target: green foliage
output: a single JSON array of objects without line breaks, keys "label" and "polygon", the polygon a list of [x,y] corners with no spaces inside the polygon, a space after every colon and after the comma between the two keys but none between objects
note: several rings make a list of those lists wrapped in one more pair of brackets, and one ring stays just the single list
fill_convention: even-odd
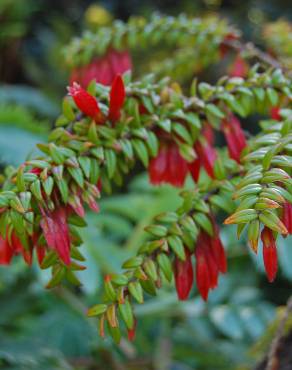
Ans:
[{"label": "green foliage", "polygon": [[[167,186],[155,189],[149,186],[145,176],[139,177],[130,186],[127,194],[114,195],[99,201],[101,211],[97,216],[89,212],[84,220],[76,215],[68,216],[71,241],[71,264],[66,264],[54,250],[50,250],[41,264],[41,270],[52,268],[52,278],[35,266],[23,283],[24,267],[18,260],[11,275],[1,274],[3,304],[0,361],[11,368],[77,369],[100,365],[114,368],[117,358],[127,369],[137,365],[127,358],[133,347],[121,337],[121,332],[133,329],[135,318],[139,318],[136,344],[139,354],[154,353],[145,368],[211,369],[218,368],[230,370],[239,365],[248,366],[252,361],[246,354],[252,342],[261,336],[274,313],[274,305],[268,302],[254,267],[264,268],[253,254],[254,266],[250,264],[246,244],[258,239],[261,225],[265,225],[276,232],[285,234],[279,211],[285,200],[291,203],[291,80],[284,70],[268,66],[266,62],[254,66],[245,78],[222,78],[215,84],[194,82],[189,94],[184,94],[179,85],[158,77],[166,74],[184,80],[219,59],[218,48],[233,28],[213,17],[192,20],[184,16],[176,18],[155,16],[145,28],[145,19],[133,18],[127,23],[118,22],[77,39],[64,51],[70,66],[81,65],[102,54],[111,46],[120,49],[129,48],[143,54],[151,47],[151,56],[136,75],[143,75],[149,68],[155,73],[133,82],[125,75],[127,97],[118,122],[114,123],[106,119],[103,125],[98,125],[78,109],[72,98],[64,98],[63,111],[47,143],[37,145],[40,151],[34,156],[26,156],[37,140],[43,142],[45,138],[35,134],[46,134],[46,124],[36,120],[28,110],[11,105],[0,107],[0,131],[1,160],[14,164],[26,161],[22,167],[5,171],[6,179],[0,197],[2,238],[14,231],[25,247],[36,246],[32,236],[37,232],[39,245],[47,245],[40,224],[44,216],[42,208],[49,212],[78,205],[81,200],[91,206],[100,193],[96,185],[101,179],[103,196],[121,186],[137,161],[147,168],[151,159],[157,155],[161,138],[157,132],[162,132],[174,141],[187,162],[192,162],[196,157],[195,144],[204,139],[202,133],[208,121],[214,130],[220,130],[221,122],[231,111],[243,118],[256,114],[267,115],[271,107],[281,104],[281,119],[260,121],[261,132],[250,139],[239,164],[230,159],[225,148],[219,148],[212,181],[203,173],[198,184],[189,181],[182,193]],[[185,260],[186,250],[193,250],[200,230],[212,236],[216,232],[210,214],[222,219],[231,214],[226,223],[239,223],[238,235],[243,234],[240,242],[236,240],[234,227],[222,227],[221,235],[229,253],[230,274],[221,278],[219,289],[210,294],[209,304],[203,305],[198,296],[187,302],[178,302],[173,290],[173,263],[175,259]],[[38,91],[19,87],[4,86],[0,95],[2,101],[21,102],[42,117],[54,117],[57,111],[54,105]],[[288,246],[291,239],[279,239],[278,254],[283,278],[291,280],[291,258]],[[89,91],[99,102],[103,115],[107,118],[109,102],[109,88],[91,82]],[[111,338],[102,343],[96,336],[96,323],[84,315],[89,305],[88,316],[99,316]],[[28,73],[37,81],[46,81],[39,66],[27,58]],[[38,290],[35,279],[45,281],[48,287],[55,287],[51,294]],[[242,55],[248,60],[259,56],[243,46]],[[174,50],[173,59],[163,60],[165,51]],[[122,343],[117,350],[113,341]],[[32,169],[40,169],[40,173],[31,173]],[[146,109],[145,114],[140,112],[141,105]],[[63,279],[64,287],[56,287]],[[79,248],[83,241],[87,249]]]}]

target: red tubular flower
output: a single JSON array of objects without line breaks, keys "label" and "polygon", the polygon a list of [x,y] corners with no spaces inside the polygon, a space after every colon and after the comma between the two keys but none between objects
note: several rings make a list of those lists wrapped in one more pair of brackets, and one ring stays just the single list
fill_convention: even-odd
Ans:
[{"label": "red tubular flower", "polygon": [[289,234],[292,234],[292,204],[285,202],[283,205],[282,218],[281,220],[285,226]]},{"label": "red tubular flower", "polygon": [[68,91],[69,93],[73,98],[76,105],[85,115],[90,117],[96,121],[98,123],[103,123],[104,119],[97,102],[96,99],[80,86],[78,83],[74,82],[72,86],[68,87]]},{"label": "red tubular flower", "polygon": [[242,151],[246,146],[246,142],[244,134],[242,130],[240,122],[235,115],[231,114],[226,118],[222,122],[222,129],[226,139],[228,147],[229,156],[240,164],[240,156]]},{"label": "red tubular flower", "polygon": [[177,256],[175,259],[174,266],[174,272],[176,288],[177,294],[179,299],[182,300],[186,300],[188,297],[193,285],[193,277],[194,277],[190,251],[186,248],[185,249],[185,253],[186,257],[185,261],[180,260]]},{"label": "red tubular flower", "polygon": [[[195,144],[195,150],[197,154],[200,161],[200,165],[202,165],[205,169],[208,175],[212,178],[214,178],[214,164],[217,157],[217,154],[214,148],[206,141],[198,140]],[[198,165],[198,161],[196,165],[197,167]]]},{"label": "red tubular flower", "polygon": [[67,222],[67,216],[65,207],[61,207],[51,212],[45,213],[41,207],[41,210],[43,217],[40,223],[42,229],[44,233],[44,236],[49,247],[55,250],[58,254],[60,258],[66,265],[70,265],[70,243],[69,230]]},{"label": "red tubular flower", "polygon": [[241,57],[239,53],[234,60],[232,64],[229,69],[229,75],[232,77],[241,77],[243,78],[247,76],[248,70],[248,65],[242,57]]},{"label": "red tubular flower", "polygon": [[225,273],[227,269],[227,263],[224,248],[221,241],[218,233],[218,229],[215,224],[214,230],[215,232],[215,237],[212,237],[205,232],[201,231],[198,237],[195,250],[196,262],[196,276],[197,286],[200,293],[203,299],[207,301],[208,294],[210,289],[217,287],[218,282],[218,278],[219,272]]},{"label": "red tubular flower", "polygon": [[278,267],[277,252],[277,250],[274,236],[272,230],[266,227],[265,226],[261,233],[261,239],[263,243],[263,254],[264,264],[266,272],[269,282],[273,282],[276,276]]},{"label": "red tubular flower", "polygon": [[118,75],[113,82],[110,93],[110,97],[109,110],[108,118],[113,122],[117,121],[120,117],[120,112],[125,100],[126,95],[125,93],[125,89],[123,81],[120,75]]},{"label": "red tubular flower", "polygon": [[198,238],[197,243],[195,250],[196,262],[196,281],[198,290],[202,297],[205,301],[207,300],[210,287],[210,276],[207,259],[206,256],[204,246],[200,238],[202,238],[200,233]]},{"label": "red tubular flower", "polygon": [[160,146],[158,154],[156,157],[151,159],[149,166],[149,172],[150,182],[154,185],[159,185],[164,183],[168,183],[174,186],[179,187],[183,187],[188,172],[188,168],[187,163],[180,153],[177,144],[169,140],[164,140]]},{"label": "red tubular flower", "polygon": [[8,241],[8,236],[6,236],[5,240],[0,234],[0,265],[9,265],[14,254],[14,250],[13,249]]},{"label": "red tubular flower", "polygon": [[205,246],[205,253],[207,265],[208,266],[210,285],[210,289],[215,289],[218,285],[218,278],[219,272],[213,249],[212,240],[208,240],[208,242]]},{"label": "red tubular flower", "polygon": [[212,245],[216,261],[217,261],[218,270],[222,273],[226,273],[227,269],[227,261],[225,251],[219,235],[216,235],[212,240]]},{"label": "red tubular flower", "polygon": [[85,88],[87,87],[89,83],[93,80],[104,85],[111,85],[117,75],[122,74],[132,69],[132,63],[130,55],[127,51],[117,51],[114,49],[109,49],[107,53],[102,57],[96,58],[89,64],[85,66],[79,67],[73,70],[70,79],[70,85],[75,81]]},{"label": "red tubular flower", "polygon": [[271,108],[270,113],[272,119],[280,121],[282,119],[280,115],[280,110],[281,108],[277,106],[275,106]]}]

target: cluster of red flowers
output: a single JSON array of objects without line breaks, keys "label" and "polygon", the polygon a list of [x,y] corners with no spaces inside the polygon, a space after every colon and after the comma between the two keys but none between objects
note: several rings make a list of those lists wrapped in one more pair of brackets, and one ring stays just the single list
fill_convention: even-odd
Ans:
[{"label": "cluster of red flowers", "polygon": [[[83,202],[87,203],[92,210],[98,211],[98,207],[95,198],[99,196],[99,191],[100,183],[96,185],[90,184],[88,191],[88,195],[83,196],[79,190],[76,194],[72,189],[72,193],[68,206],[61,205],[56,202],[54,211],[40,204],[37,204],[41,214],[40,229],[34,231],[30,238],[23,237],[19,236],[15,230],[11,227],[7,227],[5,239],[0,234],[0,265],[7,265],[11,263],[13,256],[21,254],[25,262],[30,266],[33,259],[33,251],[35,250],[39,264],[41,265],[48,249],[54,250],[65,265],[70,265],[71,261],[70,255],[71,249],[71,244],[74,240],[74,235],[70,233],[70,229],[68,223],[68,218],[72,213],[76,213],[79,217],[84,217],[84,213]],[[56,199],[59,198],[58,190],[54,188],[53,194]],[[41,230],[43,233],[46,244],[41,237]],[[33,169],[32,172],[39,173],[39,169]],[[45,200],[45,192],[42,193]]]},{"label": "cluster of red flowers", "polygon": [[[225,273],[227,270],[227,262],[225,252],[219,234],[217,227],[215,227],[215,235],[211,236],[204,231],[200,231],[196,244],[194,254],[196,258],[195,272],[196,274],[196,283],[200,294],[205,301],[208,297],[209,290],[217,287],[219,273]],[[175,280],[177,293],[180,300],[186,300],[188,297],[193,285],[194,276],[193,267],[191,259],[192,255],[188,248],[185,248],[186,259],[183,261],[176,257],[174,265]]]},{"label": "cluster of red flowers", "polygon": [[[183,186],[188,173],[190,173],[194,181],[198,182],[201,168],[204,168],[207,174],[214,179],[214,165],[217,158],[217,154],[214,148],[214,137],[213,130],[210,124],[206,124],[203,130],[201,138],[194,143],[194,150],[197,156],[193,162],[189,163],[181,156],[178,145],[168,135],[157,133],[160,140],[160,148],[157,156],[151,159],[149,167],[149,172],[150,182],[155,185],[166,183],[179,187]],[[239,121],[237,117],[230,113],[222,122],[221,128],[225,136],[230,157],[239,163],[242,150],[246,147],[246,140]]]},{"label": "cluster of red flowers", "polygon": [[73,69],[70,79],[70,83],[71,85],[75,82],[79,83],[82,87],[86,88],[91,81],[94,80],[99,83],[107,86],[111,85],[117,75],[121,75],[126,72],[132,69],[132,63],[130,55],[127,51],[118,51],[112,48],[110,48],[104,56],[95,59],[90,63],[84,66]]}]

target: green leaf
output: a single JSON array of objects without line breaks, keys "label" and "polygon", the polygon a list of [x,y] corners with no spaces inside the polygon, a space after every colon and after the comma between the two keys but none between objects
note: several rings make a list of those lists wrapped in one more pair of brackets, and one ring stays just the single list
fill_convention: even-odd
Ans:
[{"label": "green leaf", "polygon": [[116,168],[117,163],[117,159],[116,155],[114,151],[109,149],[106,149],[105,152],[105,158],[107,171],[109,178],[112,178],[114,175]]},{"label": "green leaf", "polygon": [[125,298],[125,302],[121,304],[118,305],[119,311],[123,320],[125,323],[128,329],[132,329],[134,326],[134,318],[132,306],[127,298],[126,300]]},{"label": "green leaf", "polygon": [[133,281],[135,282],[130,282],[128,286],[129,291],[132,296],[136,299],[138,303],[142,304],[144,300],[143,297],[143,291],[141,285],[138,281]]},{"label": "green leaf", "polygon": [[88,309],[87,314],[87,316],[91,317],[96,316],[98,316],[104,313],[107,309],[107,305],[105,304],[97,304]]},{"label": "green leaf", "polygon": [[212,236],[214,233],[213,227],[211,222],[208,216],[207,216],[203,213],[197,212],[199,213],[195,213],[193,217],[196,223],[204,230],[210,235]]},{"label": "green leaf", "polygon": [[146,145],[145,144],[143,141],[137,139],[133,139],[132,142],[132,144],[137,155],[140,160],[141,160],[145,167],[148,167],[149,159],[149,157]]},{"label": "green leaf", "polygon": [[205,110],[206,108],[206,112],[218,118],[222,119],[226,116],[225,115],[216,105],[212,104],[207,104]]},{"label": "green leaf", "polygon": [[185,253],[183,244],[181,238],[175,235],[172,235],[167,238],[169,245],[174,252],[181,260],[185,260]]}]

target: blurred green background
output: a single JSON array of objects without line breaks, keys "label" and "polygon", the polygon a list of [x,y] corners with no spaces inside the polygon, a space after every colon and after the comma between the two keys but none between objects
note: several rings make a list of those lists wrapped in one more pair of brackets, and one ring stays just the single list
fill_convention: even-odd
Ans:
[{"label": "blurred green background", "polygon": [[[194,291],[189,302],[178,302],[172,285],[164,288],[157,297],[148,299],[144,305],[136,308],[138,319],[137,337],[134,343],[123,340],[120,346],[114,345],[110,339],[101,340],[98,336],[95,321],[86,319],[86,308],[102,298],[102,277],[104,273],[119,271],[122,261],[134,254],[144,237],[143,228],[157,212],[176,208],[176,191],[168,186],[153,188],[148,184],[147,175],[138,167],[123,188],[100,202],[101,214],[87,213],[88,228],[83,232],[87,271],[80,273],[81,288],[66,286],[49,291],[43,289],[49,276],[35,266],[30,270],[17,258],[11,267],[0,267],[0,369],[51,370],[55,369],[106,370],[210,370],[253,369],[265,350],[272,332],[266,329],[275,319],[280,306],[285,304],[291,291],[292,271],[291,237],[279,242],[280,274],[273,285],[267,283],[261,262],[249,253],[245,240],[237,241],[233,227],[223,228],[221,235],[228,252],[229,273],[220,280],[219,288],[211,293],[209,302],[205,304]],[[132,15],[150,16],[154,11],[175,15],[182,12],[195,16],[218,13],[242,30],[245,38],[263,46],[262,29],[267,22],[292,17],[292,4],[290,0],[260,1],[212,0],[159,0],[113,0],[100,2],[85,0],[0,0],[0,166],[2,174],[6,166],[16,166],[33,154],[35,143],[45,140],[60,110],[60,99],[65,94],[69,73],[63,62],[62,49],[71,39],[86,29],[94,30],[109,19],[100,11],[100,7],[106,9],[112,17],[125,20]],[[207,79],[215,78],[216,73],[212,70]]]}]

